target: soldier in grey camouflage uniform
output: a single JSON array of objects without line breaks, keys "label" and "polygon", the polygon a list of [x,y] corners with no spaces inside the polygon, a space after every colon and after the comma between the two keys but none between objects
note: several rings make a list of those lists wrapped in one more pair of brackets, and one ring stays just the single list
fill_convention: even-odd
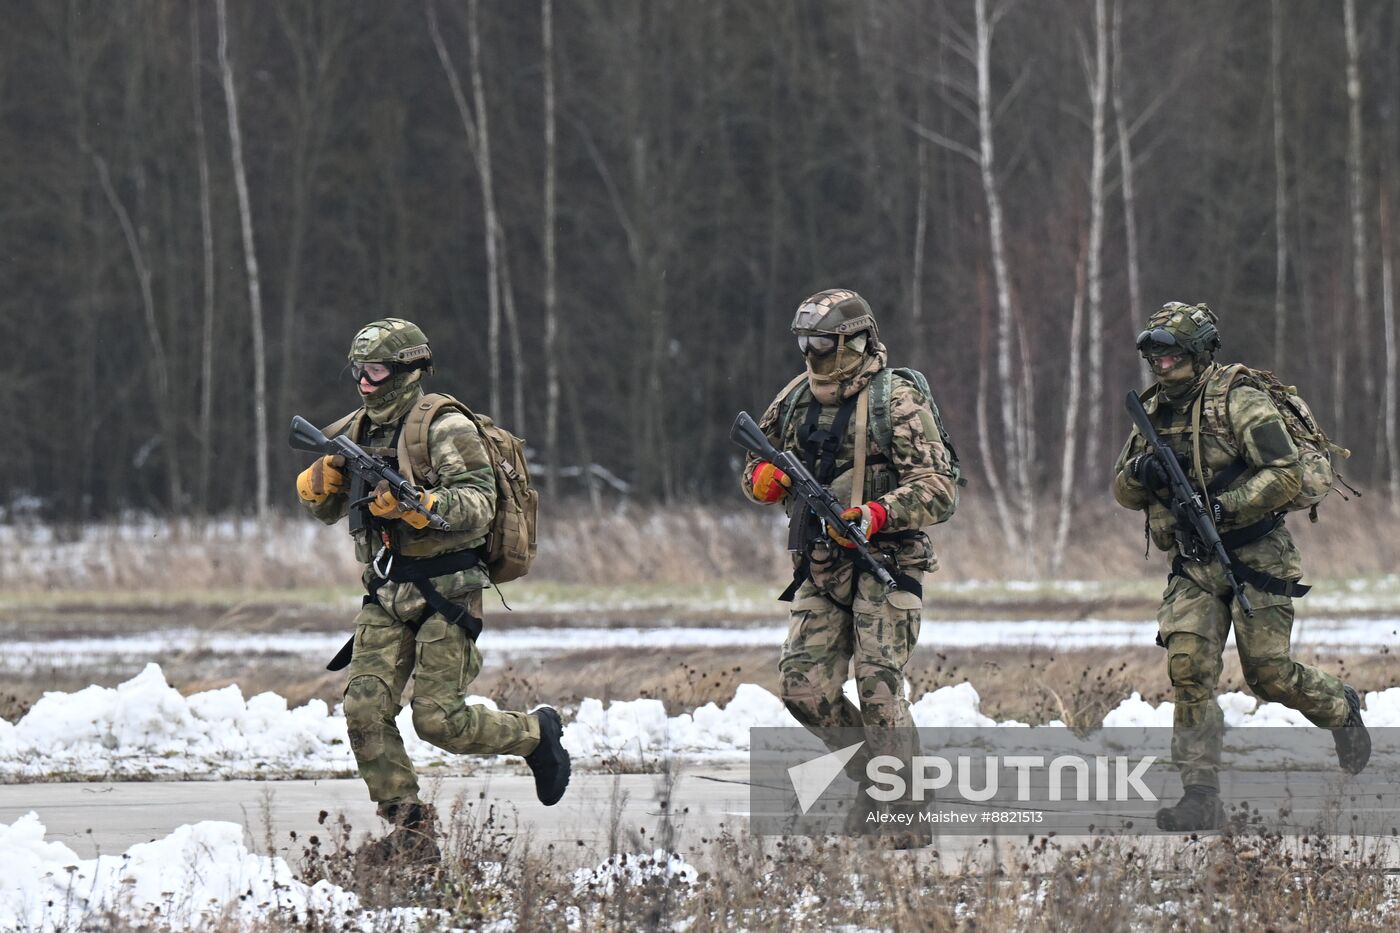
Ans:
[{"label": "soldier in grey camouflage uniform", "polygon": [[[1160,642],[1167,651],[1169,676],[1175,691],[1173,756],[1186,790],[1180,803],[1157,812],[1160,829],[1191,830],[1218,828],[1224,821],[1217,780],[1224,718],[1215,696],[1224,646],[1232,625],[1246,682],[1258,698],[1296,708],[1317,726],[1332,729],[1342,766],[1353,774],[1364,768],[1370,748],[1356,691],[1331,675],[1290,658],[1293,597],[1303,593],[1300,555],[1283,520],[1284,510],[1300,491],[1303,473],[1298,450],[1268,392],[1213,360],[1219,341],[1215,314],[1206,307],[1170,302],[1151,316],[1137,344],[1159,382],[1144,395],[1144,406],[1159,434],[1173,449],[1192,483],[1206,488],[1213,517],[1255,613],[1251,619],[1237,609],[1221,568],[1172,514],[1165,471],[1135,428],[1116,462],[1113,495],[1121,506],[1145,512],[1150,541],[1173,558],[1173,568],[1158,616]],[[1203,477],[1193,470],[1197,443]]]},{"label": "soldier in grey camouflage uniform", "polygon": [[[476,557],[493,519],[496,502],[495,476],[474,421],[457,410],[442,410],[427,427],[428,463],[413,471],[422,476],[429,465],[438,483],[422,492],[421,501],[449,521],[451,531],[434,531],[420,513],[402,511],[386,483],[378,489],[360,489],[341,472],[343,461],[334,457],[320,458],[297,478],[301,503],[319,520],[332,525],[347,515],[368,593],[357,619],[344,706],[351,747],[378,812],[396,827],[383,853],[399,847],[425,859],[436,857],[434,815],[420,798],[417,778],[394,721],[411,674],[413,726],[419,737],[453,754],[524,755],[535,775],[538,794],[547,805],[558,801],[569,779],[568,753],[562,749],[560,715],[548,706],[529,714],[465,704],[462,695],[481,670],[482,657],[463,620],[480,620],[487,571]],[[343,432],[372,453],[397,461],[404,449],[397,441],[411,410],[424,395],[420,380],[432,367],[427,339],[416,324],[390,317],[367,325],[354,336],[349,358],[364,407],[326,429],[328,437]],[[416,566],[432,574],[426,584],[394,581],[381,575]],[[452,618],[427,604],[430,596],[449,608]]]},{"label": "soldier in grey camouflage uniform", "polygon": [[[760,428],[776,448],[794,451],[837,496],[852,505],[845,517],[862,522],[873,544],[902,582],[892,593],[852,561],[848,543],[823,534],[800,501],[786,492],[790,481],[775,465],[749,456],[741,479],[744,492],[757,503],[786,503],[790,517],[790,547],[797,572],[786,598],[791,598],[790,629],[779,660],[782,699],[796,719],[835,749],[842,738],[829,729],[864,729],[868,741],[848,771],[859,779],[867,754],[911,754],[896,736],[913,732],[903,672],[920,633],[923,576],[938,567],[925,527],[949,519],[958,503],[958,476],[931,403],[908,370],[887,370],[887,355],[869,305],[853,291],[833,288],[811,296],[801,303],[792,326],[806,361],[806,371],[779,394],[760,419]],[[868,398],[880,387],[887,410],[875,412],[888,425],[888,440],[873,428],[861,432],[861,416],[852,414],[860,397]],[[853,663],[860,704],[857,708],[842,692]],[[855,476],[858,444],[866,466]]]}]

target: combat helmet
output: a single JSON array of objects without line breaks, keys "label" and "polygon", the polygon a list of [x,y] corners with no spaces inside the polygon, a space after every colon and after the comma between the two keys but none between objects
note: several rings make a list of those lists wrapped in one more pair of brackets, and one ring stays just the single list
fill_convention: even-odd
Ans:
[{"label": "combat helmet", "polygon": [[358,383],[364,364],[379,363],[388,366],[390,374],[377,382],[371,378],[367,381],[380,388],[362,400],[372,419],[377,420],[395,413],[403,399],[414,389],[424,373],[433,373],[431,350],[426,335],[415,323],[399,318],[389,317],[366,324],[354,336],[348,356],[351,372]]},{"label": "combat helmet", "polygon": [[397,372],[401,371],[424,370],[431,372],[431,352],[428,340],[422,329],[412,322],[399,318],[390,317],[372,322],[359,330],[352,340],[349,359],[352,364],[376,362],[388,365]]},{"label": "combat helmet", "polygon": [[1181,302],[1173,301],[1165,304],[1148,318],[1146,328],[1137,337],[1137,348],[1144,357],[1163,356],[1179,350],[1191,356],[1198,366],[1209,360],[1221,345],[1217,324],[1218,317],[1206,304],[1190,305]]},{"label": "combat helmet", "polygon": [[872,344],[878,343],[878,328],[872,311],[865,299],[852,290],[836,288],[820,291],[808,297],[801,302],[792,322],[791,331],[798,336],[799,347],[804,354],[810,352],[827,353],[843,345],[847,339],[862,333],[869,333]]}]

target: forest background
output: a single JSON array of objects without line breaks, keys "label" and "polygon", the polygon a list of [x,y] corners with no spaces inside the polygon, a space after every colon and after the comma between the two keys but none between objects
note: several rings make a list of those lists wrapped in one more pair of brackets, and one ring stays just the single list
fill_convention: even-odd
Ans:
[{"label": "forest background", "polygon": [[1166,300],[1205,301],[1220,313],[1225,356],[1277,371],[1311,401],[1329,433],[1356,452],[1345,474],[1386,502],[1400,502],[1394,271],[1400,117],[1400,1],[1378,0],[1133,3],[1120,0],[822,2],[633,0],[408,3],[15,0],[0,37],[0,323],[10,343],[3,518],[78,525],[134,514],[264,516],[296,508],[292,479],[306,459],[284,442],[293,413],[325,424],[356,404],[344,359],[355,328],[385,314],[420,322],[436,350],[431,387],[457,394],[528,438],[547,498],[674,508],[701,501],[740,506],[728,426],[741,407],[757,413],[802,365],[787,325],[800,298],[822,287],[854,287],[873,304],[893,362],[928,374],[990,532],[1013,551],[1037,543],[1063,555],[1081,507],[1101,504],[1127,422],[1121,397],[1145,379],[1132,344],[1146,314]]}]

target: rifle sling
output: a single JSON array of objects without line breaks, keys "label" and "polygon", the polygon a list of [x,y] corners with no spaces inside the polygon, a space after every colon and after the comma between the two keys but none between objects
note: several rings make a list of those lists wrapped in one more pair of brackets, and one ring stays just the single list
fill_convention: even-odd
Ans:
[{"label": "rifle sling", "polygon": [[[473,568],[481,564],[481,557],[476,550],[461,550],[435,557],[416,559],[395,555],[387,578],[377,578],[367,585],[367,593],[362,600],[363,607],[378,603],[377,593],[386,581],[413,584],[425,601],[425,609],[417,618],[405,623],[415,635],[426,621],[435,613],[443,616],[448,623],[461,627],[472,641],[478,641],[483,629],[483,621],[473,615],[463,606],[453,604],[431,583],[432,578]],[[353,635],[327,666],[327,670],[338,671],[349,665],[352,657],[354,640]]]},{"label": "rifle sling", "polygon": [[[1240,560],[1235,553],[1238,549],[1263,538],[1282,525],[1282,517],[1277,515],[1221,535],[1221,541],[1230,559],[1232,570],[1238,582],[1249,585],[1266,594],[1300,599],[1312,589],[1311,585],[1281,579],[1252,567]],[[1187,560],[1179,554],[1174,558],[1168,580],[1176,576],[1186,576]]]}]

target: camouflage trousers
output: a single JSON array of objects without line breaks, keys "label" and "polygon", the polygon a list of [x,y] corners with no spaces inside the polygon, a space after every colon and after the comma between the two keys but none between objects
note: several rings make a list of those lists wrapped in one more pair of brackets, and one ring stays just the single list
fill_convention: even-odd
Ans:
[{"label": "camouflage trousers", "polygon": [[[779,661],[782,699],[793,716],[834,750],[848,744],[849,729],[864,730],[867,745],[846,770],[859,780],[867,756],[889,754],[904,758],[918,752],[905,689],[904,670],[919,635],[922,597],[900,590],[889,593],[870,573],[858,573],[848,562],[844,580],[820,586],[807,579],[796,593],[790,614],[790,627]],[[842,691],[853,665],[860,705],[856,707]],[[924,576],[919,570],[905,570],[916,582]]]},{"label": "camouflage trousers", "polygon": [[[416,632],[375,604],[364,607],[356,617],[354,649],[343,703],[350,743],[372,800],[382,805],[420,801],[417,777],[395,722],[408,679],[413,678],[412,719],[415,732],[422,739],[453,754],[526,755],[539,743],[538,719],[525,713],[495,710],[463,702],[465,688],[480,672],[482,661],[478,648],[462,629],[435,613]],[[479,588],[451,600],[480,618],[482,600]]]},{"label": "camouflage trousers", "polygon": [[[1187,575],[1170,578],[1158,615],[1160,639],[1167,651],[1169,676],[1175,692],[1172,753],[1184,783],[1216,787],[1224,727],[1223,714],[1217,702],[1217,686],[1223,665],[1223,650],[1232,625],[1244,677],[1251,691],[1262,701],[1280,703],[1297,710],[1319,727],[1334,728],[1344,724],[1349,714],[1340,679],[1290,658],[1290,638],[1295,613],[1291,598],[1266,594],[1246,584],[1246,594],[1255,611],[1252,619],[1242,614],[1216,564],[1186,564]],[[1301,562],[1290,533],[1281,526],[1271,534],[1238,550],[1237,557],[1242,563],[1281,579],[1294,580],[1301,578]]]}]

